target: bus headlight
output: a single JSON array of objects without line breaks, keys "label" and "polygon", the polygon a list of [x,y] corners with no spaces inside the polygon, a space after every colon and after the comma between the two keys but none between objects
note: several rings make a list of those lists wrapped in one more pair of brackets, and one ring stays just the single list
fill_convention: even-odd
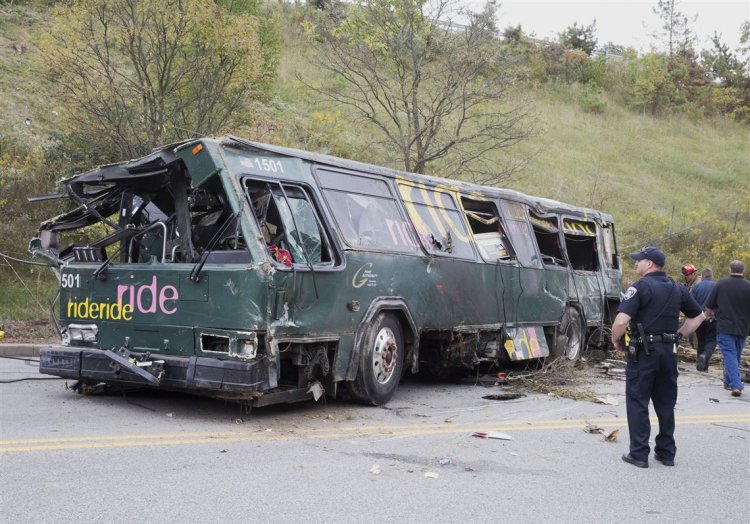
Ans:
[{"label": "bus headlight", "polygon": [[77,342],[87,344],[92,344],[97,341],[98,333],[98,326],[95,324],[69,324],[62,334],[62,341],[63,345],[73,345]]}]

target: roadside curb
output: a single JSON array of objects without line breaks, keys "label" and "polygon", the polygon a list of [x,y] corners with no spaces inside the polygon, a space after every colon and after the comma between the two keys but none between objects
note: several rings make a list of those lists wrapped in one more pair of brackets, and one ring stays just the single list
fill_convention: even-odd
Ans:
[{"label": "roadside curb", "polygon": [[0,357],[38,357],[40,353],[40,349],[51,344],[47,343],[0,343]]}]

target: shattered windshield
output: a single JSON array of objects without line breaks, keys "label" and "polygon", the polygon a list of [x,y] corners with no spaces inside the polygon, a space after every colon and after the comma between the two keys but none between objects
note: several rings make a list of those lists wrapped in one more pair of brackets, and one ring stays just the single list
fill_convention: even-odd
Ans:
[{"label": "shattered windshield", "polygon": [[193,189],[181,163],[174,162],[151,171],[125,172],[122,165],[107,166],[65,181],[68,198],[79,205],[70,211],[44,222],[41,226],[43,248],[63,260],[74,260],[78,262],[106,263],[195,262],[205,253],[211,252],[207,262],[247,262],[250,258],[235,215],[218,178],[210,179],[201,187]]}]

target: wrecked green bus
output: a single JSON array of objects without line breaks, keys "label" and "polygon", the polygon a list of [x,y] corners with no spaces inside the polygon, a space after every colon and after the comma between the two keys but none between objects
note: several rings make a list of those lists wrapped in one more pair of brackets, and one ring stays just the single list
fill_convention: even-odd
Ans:
[{"label": "wrecked green bus", "polygon": [[58,325],[62,343],[41,349],[40,372],[76,380],[85,388],[99,384],[160,388],[246,401],[253,407],[335,395],[345,389],[354,401],[379,406],[392,399],[403,373],[424,370],[439,375],[455,369],[549,357],[577,360],[585,347],[608,344],[607,331],[619,300],[622,276],[611,215],[513,191],[408,173],[323,155],[226,137],[193,140],[160,148],[144,158],[97,168],[63,181],[65,193],[38,198],[70,198],[78,207],[42,223],[29,252],[50,262],[60,281]]}]

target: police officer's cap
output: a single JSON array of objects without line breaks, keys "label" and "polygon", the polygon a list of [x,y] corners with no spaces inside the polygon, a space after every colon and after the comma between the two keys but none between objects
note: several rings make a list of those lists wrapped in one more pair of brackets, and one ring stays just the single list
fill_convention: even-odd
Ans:
[{"label": "police officer's cap", "polygon": [[644,260],[650,260],[660,267],[664,266],[666,261],[666,257],[662,250],[656,247],[648,246],[650,247],[644,247],[641,251],[635,252],[630,254],[630,258],[635,261]]}]

